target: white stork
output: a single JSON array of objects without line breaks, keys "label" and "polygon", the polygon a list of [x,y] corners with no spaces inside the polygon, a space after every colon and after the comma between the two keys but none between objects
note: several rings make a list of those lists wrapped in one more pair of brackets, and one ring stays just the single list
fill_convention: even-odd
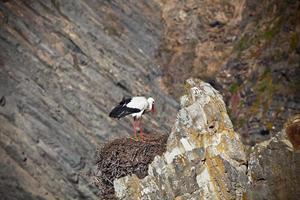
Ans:
[{"label": "white stork", "polygon": [[115,107],[112,110],[109,115],[110,117],[119,119],[128,115],[132,116],[134,120],[133,121],[134,135],[136,139],[137,137],[136,128],[139,127],[140,135],[140,139],[144,139],[143,133],[141,125],[141,119],[143,114],[147,112],[152,112],[153,115],[155,112],[154,99],[151,97],[147,98],[142,96],[137,96],[135,97],[123,98],[121,102]]}]

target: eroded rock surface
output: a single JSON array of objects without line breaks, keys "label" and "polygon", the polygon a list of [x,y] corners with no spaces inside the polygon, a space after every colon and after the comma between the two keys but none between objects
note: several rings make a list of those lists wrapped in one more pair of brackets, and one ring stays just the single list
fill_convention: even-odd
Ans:
[{"label": "eroded rock surface", "polygon": [[244,142],[253,145],[257,142],[268,139],[274,134],[282,130],[286,119],[300,112],[300,86],[299,82],[300,72],[299,62],[300,58],[300,2],[296,0],[283,1],[273,0],[233,0],[229,1],[215,0],[190,0],[186,1],[176,0],[165,0],[162,9],[162,17],[164,24],[161,47],[157,57],[160,64],[163,68],[165,75],[163,79],[170,93],[179,98],[184,90],[184,81],[190,77],[198,77],[203,80],[210,83],[219,90],[228,106],[230,116],[237,132],[244,137]]},{"label": "eroded rock surface", "polygon": [[[42,0],[30,1],[9,0],[0,2],[0,162],[1,168],[0,177],[0,192],[0,196],[7,199],[22,196],[30,198],[39,197],[47,199],[98,199],[97,189],[91,187],[88,181],[80,174],[86,171],[92,163],[97,146],[109,139],[128,135],[132,133],[130,118],[122,120],[112,120],[107,116],[111,108],[125,96],[134,95],[152,95],[156,100],[160,114],[155,118],[145,117],[146,131],[150,129],[154,132],[167,132],[173,122],[177,109],[177,102],[165,93],[160,84],[161,69],[153,62],[154,54],[160,42],[161,27],[159,5],[154,1],[100,1],[90,0],[62,1],[56,0],[46,1]],[[8,187],[10,192],[6,193]]]},{"label": "eroded rock surface", "polygon": [[[110,138],[127,135],[131,130],[129,120],[114,121],[108,118],[106,112],[125,95],[152,94],[156,100],[160,111],[157,120],[149,119],[145,130],[166,132],[172,125],[177,111],[175,102],[172,97],[168,96],[166,90],[178,98],[184,89],[183,82],[187,77],[193,76],[200,77],[210,82],[219,89],[227,103],[237,132],[245,136],[245,141],[251,144],[267,138],[281,130],[286,119],[300,111],[299,75],[300,45],[299,1],[295,0],[282,1],[272,0],[255,1],[251,0],[234,1],[206,0],[163,0],[123,1],[119,0],[105,1],[86,0],[66,1],[55,0],[47,1],[38,0],[34,1],[1,0],[0,5],[0,160],[1,167],[0,194],[11,188],[7,198],[24,196],[24,198],[65,199],[96,199],[99,195],[80,174],[82,170],[88,168],[96,148],[101,142]],[[190,147],[190,138],[203,132],[203,124],[208,123],[213,128],[204,131],[209,132],[221,128],[214,125],[215,119],[192,121],[200,116],[196,113],[211,112],[189,105],[189,95],[181,103],[186,106],[180,113],[179,121],[185,126],[178,124],[186,133],[182,136],[174,129],[172,134],[181,146],[174,152],[185,156],[184,144],[204,163],[196,165],[205,168],[216,153],[224,165],[230,168],[238,156],[231,153],[231,147],[222,153],[222,144],[217,148],[208,147],[209,142],[223,144],[225,140],[238,141],[233,137],[201,135],[196,141],[207,141]],[[205,192],[200,190],[198,183],[174,192],[174,196],[180,194],[183,199]],[[231,156],[232,163],[225,165],[221,155]],[[299,147],[299,137],[292,135],[294,144]],[[241,159],[236,163],[244,163],[244,157],[241,152]],[[238,188],[238,196],[243,187],[233,186]],[[225,122],[223,128],[232,126]],[[289,130],[299,130],[291,125]],[[213,177],[208,170],[201,175],[208,174]],[[169,153],[173,152],[170,143]],[[211,150],[200,149],[205,147]],[[229,195],[234,196],[236,191]]]},{"label": "eroded rock surface", "polygon": [[[298,199],[300,194],[300,168],[299,170],[300,162],[300,155],[285,136],[285,132],[281,132],[274,137],[267,141],[261,143],[257,145],[252,149],[249,157],[248,174],[251,181],[251,187],[247,193],[247,198],[252,199]],[[300,135],[300,132],[297,133]]]},{"label": "eroded rock surface", "polygon": [[176,122],[169,137],[167,144],[167,151],[161,156],[156,156],[148,171],[149,175],[143,179],[139,179],[134,175],[118,179],[114,181],[114,185],[117,197],[121,199],[219,199],[242,199],[246,191],[248,182],[248,177],[246,174],[246,154],[238,134],[234,132],[231,122],[229,118],[221,95],[213,87],[206,83],[198,80],[188,79],[186,86],[187,94],[181,98],[181,109],[178,114]]}]

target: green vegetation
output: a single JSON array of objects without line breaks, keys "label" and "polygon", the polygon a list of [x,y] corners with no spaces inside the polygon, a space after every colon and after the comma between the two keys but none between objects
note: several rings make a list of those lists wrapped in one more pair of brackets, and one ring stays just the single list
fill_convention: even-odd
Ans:
[{"label": "green vegetation", "polygon": [[241,127],[245,124],[246,120],[247,119],[241,118],[240,117],[237,121],[237,123],[236,123],[238,127]]},{"label": "green vegetation", "polygon": [[262,108],[263,114],[266,114],[270,107],[273,99],[273,96],[277,90],[277,86],[273,83],[271,71],[269,69],[264,72],[264,73],[260,78],[260,79],[256,86],[254,86],[254,89],[257,97],[255,101],[252,105],[250,109],[251,114],[252,113],[255,113],[259,112],[260,108],[261,110]]},{"label": "green vegetation", "polygon": [[238,89],[239,87],[238,83],[233,83],[232,85],[231,83],[229,90],[231,93],[235,93]]},{"label": "green vegetation", "polygon": [[294,51],[297,47],[299,40],[298,34],[295,32],[294,32],[291,37],[290,42],[290,51]]},{"label": "green vegetation", "polygon": [[235,47],[234,49],[239,53],[243,51],[249,47],[250,46],[249,43],[249,37],[246,35],[244,35],[239,41]]},{"label": "green vegetation", "polygon": [[264,92],[273,93],[275,89],[272,81],[272,75],[270,70],[268,68],[261,77],[261,79],[258,84],[258,88],[257,86],[259,92]]},{"label": "green vegetation", "polygon": [[277,18],[279,19],[276,19],[275,23],[271,24],[263,34],[263,38],[269,41],[271,40],[279,33],[283,23],[283,19],[281,18]]}]

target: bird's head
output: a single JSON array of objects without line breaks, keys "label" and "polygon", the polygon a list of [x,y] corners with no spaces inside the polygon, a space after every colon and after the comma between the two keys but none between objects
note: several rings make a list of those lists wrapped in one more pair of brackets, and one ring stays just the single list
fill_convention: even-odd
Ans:
[{"label": "bird's head", "polygon": [[155,104],[154,106],[155,100],[151,97],[150,97],[147,99],[149,106],[148,110],[151,111],[152,114],[155,114],[156,113]]}]

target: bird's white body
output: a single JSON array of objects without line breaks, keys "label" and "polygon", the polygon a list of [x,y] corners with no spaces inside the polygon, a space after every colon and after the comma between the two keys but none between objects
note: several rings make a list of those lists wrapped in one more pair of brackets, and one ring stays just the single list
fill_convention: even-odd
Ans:
[{"label": "bird's white body", "polygon": [[143,137],[143,134],[141,126],[141,119],[142,115],[146,112],[150,112],[155,113],[154,99],[150,96],[147,100],[145,97],[141,96],[137,96],[135,97],[123,98],[123,100],[110,112],[109,116],[113,118],[117,118],[119,119],[128,115],[131,115],[134,119],[133,124],[135,137],[136,135],[136,128],[139,127],[141,138]]},{"label": "bird's white body", "polygon": [[132,113],[131,116],[138,119],[139,117],[140,119],[142,115],[145,111],[145,110],[149,109],[149,103],[145,97],[133,97],[132,99],[126,106],[130,108],[136,108],[142,111],[138,112],[139,113]]}]

